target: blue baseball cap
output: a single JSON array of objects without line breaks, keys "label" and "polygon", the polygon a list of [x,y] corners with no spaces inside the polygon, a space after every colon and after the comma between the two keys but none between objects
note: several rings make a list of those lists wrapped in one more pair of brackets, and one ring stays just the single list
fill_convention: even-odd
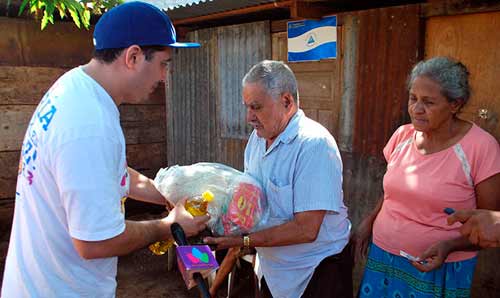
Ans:
[{"label": "blue baseball cap", "polygon": [[155,45],[179,48],[189,48],[200,47],[200,43],[181,43],[176,41],[176,34],[174,26],[167,15],[157,7],[147,3],[141,2],[128,2],[113,8],[102,15],[95,27],[93,35],[93,41],[96,50],[119,48],[126,48],[132,45],[147,46],[151,46]]}]

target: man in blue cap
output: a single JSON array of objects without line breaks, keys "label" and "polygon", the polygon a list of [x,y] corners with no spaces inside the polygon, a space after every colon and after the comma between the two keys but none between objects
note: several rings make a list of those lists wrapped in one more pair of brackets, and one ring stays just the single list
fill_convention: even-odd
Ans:
[{"label": "man in blue cap", "polygon": [[30,122],[23,142],[17,186],[15,212],[1,293],[1,297],[114,297],[116,288],[117,256],[124,255],[158,241],[170,238],[170,226],[174,221],[181,224],[188,235],[194,235],[206,227],[207,216],[193,218],[183,207],[182,201],[166,217],[158,220],[138,222],[125,220],[122,205],[122,198],[129,197],[142,201],[165,205],[167,201],[156,189],[152,181],[127,166],[125,140],[120,124],[118,106],[122,103],[137,103],[144,99],[160,84],[164,82],[173,47],[196,47],[200,44],[177,43],[174,27],[165,13],[151,5],[139,2],[130,2],[114,8],[103,15],[95,27],[94,36],[95,54],[89,63],[71,70],[62,76],[43,97]]}]

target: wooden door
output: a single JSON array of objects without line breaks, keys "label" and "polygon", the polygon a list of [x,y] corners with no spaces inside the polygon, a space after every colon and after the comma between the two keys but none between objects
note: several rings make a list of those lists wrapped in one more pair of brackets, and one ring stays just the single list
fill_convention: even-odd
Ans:
[{"label": "wooden door", "polygon": [[470,14],[453,16],[433,17],[428,20],[426,26],[426,45],[425,54],[426,58],[437,56],[450,56],[456,58],[466,65],[470,73],[470,82],[472,89],[472,95],[469,102],[464,108],[461,115],[464,119],[472,120],[500,140],[499,114],[500,110],[500,12]]}]

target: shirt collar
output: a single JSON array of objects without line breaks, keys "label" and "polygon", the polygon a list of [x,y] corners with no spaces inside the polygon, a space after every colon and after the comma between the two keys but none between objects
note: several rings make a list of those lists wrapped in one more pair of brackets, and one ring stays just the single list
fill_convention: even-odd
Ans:
[{"label": "shirt collar", "polygon": [[[299,126],[299,120],[304,116],[304,112],[300,109],[298,109],[298,110],[292,117],[286,127],[284,131],[280,133],[276,139],[271,146],[267,149],[266,154],[270,152],[276,147],[278,146],[280,142],[287,144],[293,141],[297,135],[298,134]],[[266,140],[262,139],[265,149],[265,144]]]},{"label": "shirt collar", "polygon": [[293,141],[296,136],[297,136],[299,128],[299,120],[304,116],[304,112],[300,109],[298,109],[296,113],[293,115],[285,129],[278,137],[280,141],[287,144]]}]

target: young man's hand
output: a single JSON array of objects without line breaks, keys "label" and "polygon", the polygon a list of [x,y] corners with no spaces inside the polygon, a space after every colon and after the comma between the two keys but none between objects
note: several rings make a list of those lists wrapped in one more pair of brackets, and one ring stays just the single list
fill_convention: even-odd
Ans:
[{"label": "young man's hand", "polygon": [[186,199],[180,200],[170,212],[168,216],[163,219],[168,225],[170,227],[171,224],[175,222],[181,225],[187,237],[197,235],[201,231],[206,228],[209,217],[208,215],[198,216],[193,216],[186,210],[184,206],[186,202],[187,198]]},{"label": "young man's hand", "polygon": [[460,233],[464,236],[468,238],[471,243],[484,247],[500,247],[500,212],[487,210],[475,209],[477,210],[463,210],[457,211],[448,217],[447,220],[449,225],[459,222],[464,223],[460,228]]}]

